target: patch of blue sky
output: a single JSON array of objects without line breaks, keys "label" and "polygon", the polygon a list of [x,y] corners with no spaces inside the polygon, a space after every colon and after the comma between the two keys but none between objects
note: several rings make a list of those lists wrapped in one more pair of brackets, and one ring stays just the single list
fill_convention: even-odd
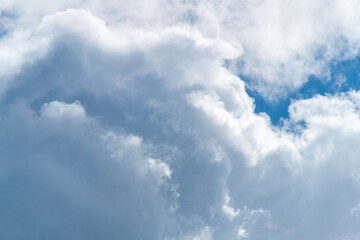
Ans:
[{"label": "patch of blue sky", "polygon": [[4,11],[0,11],[0,19],[6,18],[8,19],[12,19],[17,18],[17,14],[14,12],[10,11],[6,11],[2,10]]},{"label": "patch of blue sky", "polygon": [[1,38],[7,34],[9,32],[5,29],[2,29],[0,26],[0,38]]},{"label": "patch of blue sky", "polygon": [[198,21],[198,17],[196,13],[195,11],[194,13],[194,11],[190,9],[191,10],[186,11],[181,17],[182,17],[180,20],[187,23],[192,24],[196,23]]},{"label": "patch of blue sky", "polygon": [[[264,112],[268,114],[271,120],[274,125],[281,125],[283,121],[282,120],[289,117],[288,108],[292,100],[307,99],[317,95],[333,94],[350,91],[351,90],[360,90],[360,57],[354,59],[332,64],[330,68],[331,72],[329,79],[322,79],[312,76],[310,76],[308,80],[298,91],[290,93],[287,98],[277,100],[272,102],[265,99],[255,90],[247,88],[246,90],[249,95],[250,96],[255,99],[255,112],[257,113]],[[246,82],[250,81],[245,75],[240,77]]]},{"label": "patch of blue sky", "polygon": [[17,18],[17,14],[9,11],[0,11],[0,38],[1,38],[8,34],[9,30],[8,28],[9,26],[9,22]]}]

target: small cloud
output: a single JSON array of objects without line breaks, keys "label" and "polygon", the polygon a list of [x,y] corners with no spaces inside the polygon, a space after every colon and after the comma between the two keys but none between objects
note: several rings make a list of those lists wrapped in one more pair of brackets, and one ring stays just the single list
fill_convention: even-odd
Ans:
[{"label": "small cloud", "polygon": [[80,119],[86,117],[86,112],[84,108],[79,101],[75,101],[75,102],[70,104],[63,102],[55,101],[51,101],[53,102],[43,104],[40,110],[40,115],[43,117],[51,118],[55,119],[64,118]]},{"label": "small cloud", "polygon": [[249,234],[248,233],[243,227],[240,227],[237,234],[238,239],[247,238]]},{"label": "small cloud", "polygon": [[334,81],[332,85],[332,87],[335,91],[339,92],[344,86],[347,86],[347,79],[343,74],[339,74],[335,76]]},{"label": "small cloud", "polygon": [[213,239],[212,234],[212,232],[209,226],[206,226],[206,227],[202,229],[202,230],[198,235],[193,238],[193,240],[211,240]]},{"label": "small cloud", "polygon": [[171,171],[168,165],[160,160],[158,159],[148,158],[149,169],[154,173],[160,177],[161,178],[165,177],[167,178],[171,178]]},{"label": "small cloud", "polygon": [[352,215],[357,215],[355,216],[359,215],[360,211],[360,203],[358,203],[358,204],[351,208],[350,213]]},{"label": "small cloud", "polygon": [[237,209],[236,210],[232,207],[231,207],[229,203],[230,203],[231,198],[227,195],[225,197],[225,202],[222,208],[223,211],[227,217],[231,220],[237,216],[239,215],[240,211],[241,210]]}]

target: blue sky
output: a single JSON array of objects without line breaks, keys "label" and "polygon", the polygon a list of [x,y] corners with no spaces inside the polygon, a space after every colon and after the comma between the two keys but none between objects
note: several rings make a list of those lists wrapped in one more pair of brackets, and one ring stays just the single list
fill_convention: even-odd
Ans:
[{"label": "blue sky", "polygon": [[[264,112],[269,115],[273,124],[277,125],[281,123],[281,119],[286,119],[289,117],[288,108],[292,100],[305,99],[314,97],[316,95],[324,95],[329,94],[333,95],[338,93],[345,92],[352,90],[359,90],[360,87],[358,79],[360,74],[359,69],[359,59],[356,57],[353,59],[337,62],[330,65],[330,75],[325,78],[319,78],[312,76],[310,76],[305,84],[298,89],[289,93],[286,97],[279,98],[272,101],[268,101],[254,89],[247,89],[247,94],[255,99],[255,112],[257,113]],[[242,79],[246,82],[256,81],[240,75]]]},{"label": "blue sky", "polygon": [[353,240],[360,239],[360,150],[360,108],[359,59],[360,55],[359,6],[357,0],[341,1],[306,0],[222,1],[139,0],[99,1],[72,0],[47,3],[37,0],[24,1],[10,0],[0,3],[0,185],[0,239],[74,239],[225,240],[246,239],[253,240],[276,239]]}]

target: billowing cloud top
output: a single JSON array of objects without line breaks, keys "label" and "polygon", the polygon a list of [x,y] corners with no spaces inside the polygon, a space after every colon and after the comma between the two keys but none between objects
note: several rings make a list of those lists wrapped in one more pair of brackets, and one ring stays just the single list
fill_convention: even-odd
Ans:
[{"label": "billowing cloud top", "polygon": [[[360,239],[360,93],[356,88],[341,92],[341,86],[349,83],[344,73],[334,74],[334,67],[358,58],[360,46],[360,5],[358,1],[321,0],[205,1],[176,0],[126,1],[70,0],[47,3],[37,0],[6,0],[0,2],[0,207],[0,239],[87,239],[212,240],[245,239],[261,240],[266,239],[326,239],[343,240]],[[274,105],[285,99],[289,100],[288,113],[279,124],[273,125],[269,114],[256,111],[256,100],[247,92],[254,92],[264,101]],[[331,94],[313,94],[307,98],[290,98],[306,87],[313,77],[332,86]]]}]

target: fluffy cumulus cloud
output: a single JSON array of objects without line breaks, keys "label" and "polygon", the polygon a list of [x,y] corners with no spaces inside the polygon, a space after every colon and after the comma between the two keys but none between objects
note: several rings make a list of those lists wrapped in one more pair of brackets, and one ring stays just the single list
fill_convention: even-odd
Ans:
[{"label": "fluffy cumulus cloud", "polygon": [[360,219],[360,153],[358,145],[360,138],[360,91],[354,90],[332,94],[314,95],[309,98],[291,100],[288,109],[289,117],[282,120],[281,124],[273,125],[267,113],[255,113],[256,101],[248,95],[247,90],[255,91],[266,101],[273,102],[297,92],[313,75],[323,81],[345,84],[347,80],[342,74],[332,77],[335,65],[358,57],[360,44],[359,15],[360,5],[358,1],[285,1],[281,0],[243,1],[196,1],[184,0],[120,1],[74,0],[53,2],[6,0],[0,3],[0,209],[0,239],[140,239],[193,240],[242,239],[358,239]]}]

